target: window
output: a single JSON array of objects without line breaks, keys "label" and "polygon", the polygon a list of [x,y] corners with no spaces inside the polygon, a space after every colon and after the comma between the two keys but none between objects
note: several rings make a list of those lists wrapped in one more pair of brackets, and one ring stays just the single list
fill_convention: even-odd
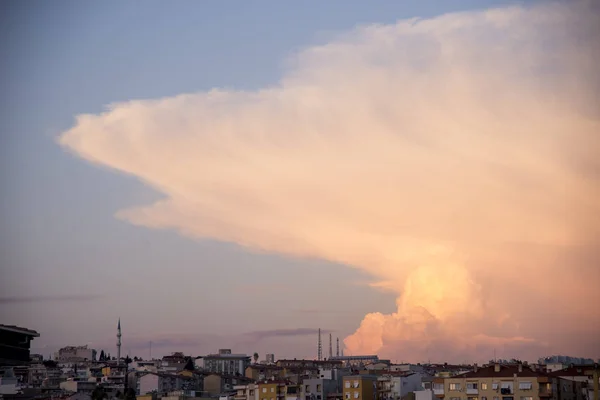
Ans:
[{"label": "window", "polygon": [[481,385],[481,389],[483,390],[487,390],[488,388],[488,387],[487,383],[482,383]]},{"label": "window", "polygon": [[359,398],[359,392],[355,391],[354,394],[354,398],[357,399]]},{"label": "window", "polygon": [[444,387],[443,383],[434,383],[433,385],[433,389],[436,390],[443,390],[444,388]]},{"label": "window", "polygon": [[321,384],[317,384],[317,392],[321,392],[322,390]]},{"label": "window", "polygon": [[461,388],[461,384],[459,383],[450,383],[450,390],[453,391],[459,391]]},{"label": "window", "polygon": [[494,396],[493,399],[494,400],[499,400],[499,397],[498,396]]},{"label": "window", "polygon": [[478,388],[478,384],[476,383],[467,383],[466,386],[467,389],[477,390]]},{"label": "window", "polygon": [[359,381],[355,380],[354,383],[354,388],[358,388],[359,386]]},{"label": "window", "polygon": [[523,396],[519,399],[524,400],[533,400],[533,397],[531,396]]},{"label": "window", "polygon": [[478,398],[476,397],[468,397],[467,400],[478,400]]},{"label": "window", "polygon": [[254,396],[254,390],[251,389],[249,392],[250,397],[251,396]]},{"label": "window", "polygon": [[531,390],[532,388],[532,383],[530,382],[520,382],[519,385],[519,389],[522,390]]},{"label": "window", "polygon": [[309,385],[305,385],[305,392],[310,392],[310,386]]},{"label": "window", "polygon": [[275,392],[275,388],[273,387],[270,388],[271,393],[274,393]]},{"label": "window", "polygon": [[350,393],[346,393],[345,396],[346,399],[350,399]]},{"label": "window", "polygon": [[452,397],[451,400],[461,400],[460,397]]},{"label": "window", "polygon": [[481,400],[487,400],[487,398],[488,397],[485,396],[481,397]]},{"label": "window", "polygon": [[350,381],[346,381],[345,384],[345,388],[350,388]]},{"label": "window", "polygon": [[262,390],[263,393],[266,393],[267,391],[266,387],[265,389],[264,387]]},{"label": "window", "polygon": [[498,388],[498,383],[493,383],[492,385],[492,389],[495,390],[499,389]]}]

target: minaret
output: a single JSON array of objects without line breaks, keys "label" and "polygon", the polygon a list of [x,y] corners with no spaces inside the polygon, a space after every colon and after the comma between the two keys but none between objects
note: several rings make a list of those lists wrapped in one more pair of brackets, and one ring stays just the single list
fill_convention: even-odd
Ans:
[{"label": "minaret", "polygon": [[321,334],[321,330],[319,327],[318,332],[318,353],[317,358],[320,362],[322,359],[322,351]]},{"label": "minaret", "polygon": [[117,334],[117,365],[120,365],[120,361],[121,357],[120,358],[121,348],[121,332],[120,317],[118,321]]}]

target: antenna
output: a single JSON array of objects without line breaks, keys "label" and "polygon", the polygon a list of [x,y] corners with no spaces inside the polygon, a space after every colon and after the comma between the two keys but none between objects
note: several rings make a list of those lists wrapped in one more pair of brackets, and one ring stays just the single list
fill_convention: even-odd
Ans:
[{"label": "antenna", "polygon": [[329,337],[329,359],[331,359],[333,355],[332,348],[332,335],[330,332]]},{"label": "antenna", "polygon": [[152,341],[150,341],[149,344],[149,356],[151,362],[152,360]]},{"label": "antenna", "polygon": [[336,338],[336,356],[338,357],[340,356],[339,339],[339,338],[340,337]]},{"label": "antenna", "polygon": [[321,330],[319,327],[318,332],[318,353],[317,358],[319,361],[322,360],[322,349],[321,334]]}]

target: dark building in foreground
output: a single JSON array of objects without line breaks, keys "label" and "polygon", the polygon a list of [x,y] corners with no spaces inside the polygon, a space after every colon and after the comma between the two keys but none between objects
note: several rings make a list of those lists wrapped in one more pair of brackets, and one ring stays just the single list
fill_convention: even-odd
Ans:
[{"label": "dark building in foreground", "polygon": [[41,336],[36,331],[20,327],[9,325],[0,325],[0,366],[15,366],[28,364],[30,360],[30,343],[32,339]]}]

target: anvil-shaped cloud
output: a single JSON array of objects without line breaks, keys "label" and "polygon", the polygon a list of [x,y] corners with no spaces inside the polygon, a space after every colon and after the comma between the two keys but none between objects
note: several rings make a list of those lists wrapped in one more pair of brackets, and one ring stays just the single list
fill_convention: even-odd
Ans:
[{"label": "anvil-shaped cloud", "polygon": [[434,19],[400,21],[396,24],[361,27],[326,44],[306,49],[291,61],[290,68],[278,84],[253,93],[220,90],[161,99],[114,104],[102,115],[78,115],[75,126],[60,136],[60,143],[85,159],[133,175],[165,195],[164,201],[118,212],[118,216],[143,227],[175,229],[187,236],[234,242],[255,250],[326,259],[362,269],[374,275],[380,287],[398,294],[396,314],[368,314],[355,333],[344,340],[347,353],[373,353],[410,360],[429,358],[459,359],[492,357],[494,347],[532,357],[548,350],[600,355],[599,271],[597,266],[600,231],[600,115],[599,108],[600,12],[594,2],[576,1],[443,15]]}]

